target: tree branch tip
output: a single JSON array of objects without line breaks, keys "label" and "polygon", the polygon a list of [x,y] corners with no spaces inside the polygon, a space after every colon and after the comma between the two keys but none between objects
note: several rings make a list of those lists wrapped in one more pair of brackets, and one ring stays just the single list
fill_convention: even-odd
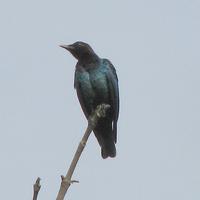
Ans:
[{"label": "tree branch tip", "polygon": [[65,177],[62,175],[61,176],[61,180],[63,181]]},{"label": "tree branch tip", "polygon": [[36,181],[36,184],[40,184],[40,182],[41,178],[39,176]]},{"label": "tree branch tip", "polygon": [[38,177],[34,185],[33,184],[34,192],[38,193],[41,187],[40,182],[41,178],[40,180],[40,177]]},{"label": "tree branch tip", "polygon": [[72,185],[74,183],[79,183],[79,181],[75,180],[71,180]]}]

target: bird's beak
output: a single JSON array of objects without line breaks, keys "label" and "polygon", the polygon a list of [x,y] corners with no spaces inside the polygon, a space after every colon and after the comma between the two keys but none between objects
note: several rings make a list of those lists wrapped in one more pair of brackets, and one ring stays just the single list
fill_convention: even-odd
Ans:
[{"label": "bird's beak", "polygon": [[75,48],[71,45],[58,45],[61,47],[69,51],[75,50],[73,49]]}]

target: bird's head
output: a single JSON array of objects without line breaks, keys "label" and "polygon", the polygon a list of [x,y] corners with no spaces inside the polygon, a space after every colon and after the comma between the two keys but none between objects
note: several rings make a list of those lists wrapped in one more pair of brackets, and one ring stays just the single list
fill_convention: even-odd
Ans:
[{"label": "bird's head", "polygon": [[59,46],[67,50],[79,61],[84,62],[88,62],[93,60],[93,59],[98,57],[90,46],[89,44],[88,44],[80,41],[76,42],[70,45],[61,45]]}]

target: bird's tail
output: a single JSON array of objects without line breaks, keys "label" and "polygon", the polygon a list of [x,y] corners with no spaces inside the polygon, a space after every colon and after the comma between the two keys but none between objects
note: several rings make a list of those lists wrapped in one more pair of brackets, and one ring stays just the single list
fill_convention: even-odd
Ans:
[{"label": "bird's tail", "polygon": [[114,134],[113,136],[112,125],[112,121],[111,121],[107,118],[101,118],[103,119],[99,119],[98,123],[94,130],[94,133],[97,139],[99,144],[101,147],[101,154],[103,159],[107,158],[108,157],[115,157],[116,155],[115,138]]},{"label": "bird's tail", "polygon": [[116,155],[116,149],[115,144],[113,140],[113,139],[110,138],[109,140],[107,137],[107,139],[103,141],[101,148],[101,154],[103,159],[107,158],[108,157],[115,157]]}]

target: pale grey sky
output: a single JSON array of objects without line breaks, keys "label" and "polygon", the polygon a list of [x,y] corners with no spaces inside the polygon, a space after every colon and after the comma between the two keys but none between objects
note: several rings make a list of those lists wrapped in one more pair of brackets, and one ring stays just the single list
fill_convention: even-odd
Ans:
[{"label": "pale grey sky", "polygon": [[100,149],[95,138],[91,136],[74,175],[74,179],[78,179],[81,183],[72,186],[67,195],[69,199],[112,199],[119,200],[123,199],[140,200],[200,200],[200,194],[200,88],[200,2],[196,0],[177,0],[109,1],[105,0],[97,1],[88,0],[80,1],[57,0],[59,1],[36,0],[32,1],[22,0],[14,1],[8,0],[0,2],[0,23],[1,27],[0,48],[0,155],[1,159],[0,170],[0,199],[10,200],[15,199],[27,200],[32,198],[32,184],[39,175],[42,179],[42,188],[39,195],[39,200],[45,199],[54,200],[60,185],[60,175],[65,174],[78,143],[87,125],[85,118],[80,108],[73,85],[74,68],[76,61],[69,53],[57,46],[62,43],[68,44],[80,40],[87,42],[92,46],[99,56],[109,58],[116,67],[119,79],[121,103],[118,131],[117,158],[104,160],[100,157]]}]

